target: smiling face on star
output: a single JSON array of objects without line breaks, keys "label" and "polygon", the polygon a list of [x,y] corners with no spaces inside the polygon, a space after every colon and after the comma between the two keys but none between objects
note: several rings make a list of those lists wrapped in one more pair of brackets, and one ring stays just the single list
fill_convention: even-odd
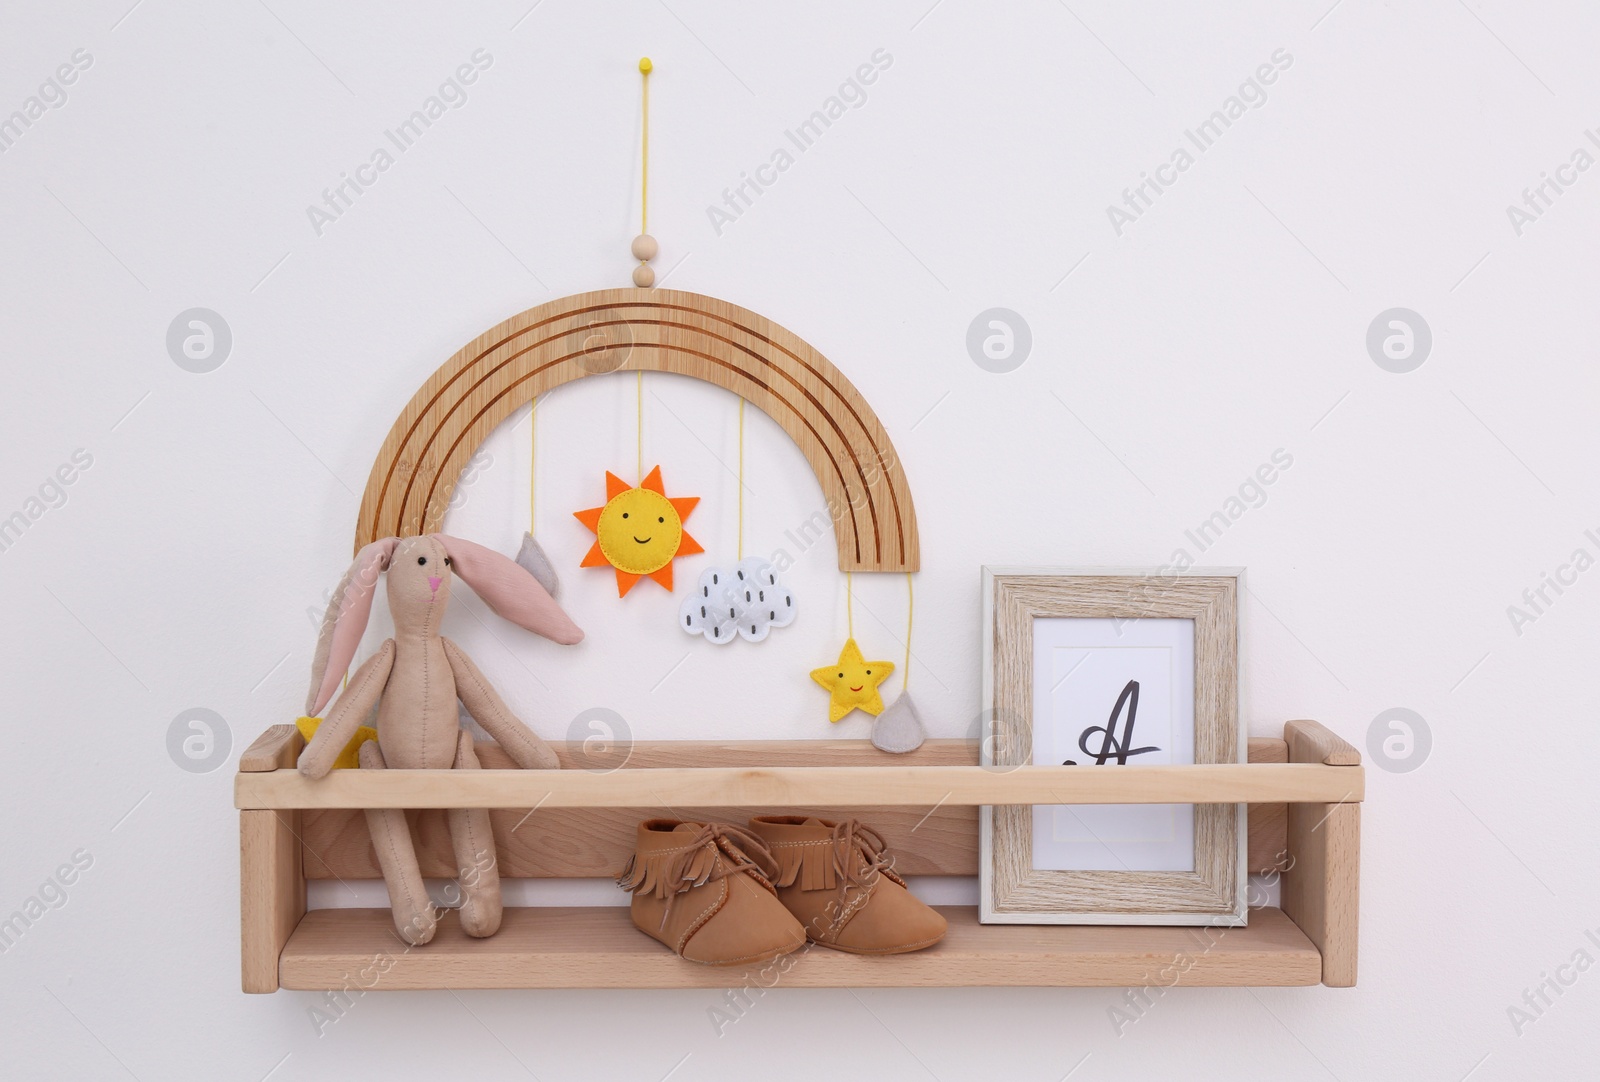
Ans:
[{"label": "smiling face on star", "polygon": [[812,678],[830,692],[830,721],[837,722],[855,708],[872,715],[879,715],[884,708],[878,688],[896,667],[888,661],[866,659],[853,639],[848,639],[835,665],[811,671]]},{"label": "smiling face on star", "polygon": [[613,566],[636,575],[650,574],[668,564],[677,553],[682,535],[682,524],[679,514],[665,496],[644,488],[631,488],[610,500],[601,511],[597,532],[599,543]]},{"label": "smiling face on star", "polygon": [[841,684],[852,694],[858,694],[862,692],[867,684],[872,683],[873,671],[866,662],[858,662],[846,666],[838,672],[837,677]]}]

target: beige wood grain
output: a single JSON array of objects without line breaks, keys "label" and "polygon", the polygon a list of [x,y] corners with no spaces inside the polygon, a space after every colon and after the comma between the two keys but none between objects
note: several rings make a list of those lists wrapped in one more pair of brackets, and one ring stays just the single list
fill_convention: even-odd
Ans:
[{"label": "beige wood grain", "polygon": [[242,772],[261,772],[294,766],[304,742],[296,726],[291,724],[277,724],[268,727],[240,756],[238,770]]},{"label": "beige wood grain", "polygon": [[920,806],[928,809],[940,804],[1232,804],[1241,802],[1361,800],[1360,785],[1352,786],[1347,768],[1308,764],[1129,766],[1107,771],[1048,766],[1019,766],[1002,771],[979,767],[931,766],[719,768],[667,768],[595,774],[572,771],[485,770],[473,772],[442,770],[336,771],[314,782],[291,770],[235,775],[235,803],[238,808],[570,808]]},{"label": "beige wood grain", "polygon": [[1360,804],[1289,804],[1288,817],[1289,846],[1294,861],[1282,878],[1281,901],[1284,910],[1319,948],[1323,963],[1322,983],[1334,987],[1348,987],[1356,984],[1358,949]]},{"label": "beige wood grain", "polygon": [[244,993],[269,993],[279,989],[279,958],[284,945],[306,911],[306,891],[301,862],[301,846],[296,834],[298,811],[243,810],[240,814],[241,972]]},{"label": "beige wood grain", "polygon": [[[1246,866],[1250,874],[1265,875],[1281,874],[1289,859],[1287,843],[1287,803],[1282,803],[1250,804],[1247,815],[1248,842]],[[1253,763],[1283,763],[1288,761],[1287,742],[1281,739],[1251,738],[1248,742],[1248,762]]]},{"label": "beige wood grain", "polygon": [[[771,807],[552,808],[548,804],[530,815],[527,808],[493,810],[490,815],[502,877],[609,877],[617,873],[633,851],[637,822],[657,817],[744,824],[754,815],[771,813]],[[864,740],[642,742],[600,756],[586,751],[582,743],[551,743],[564,769],[580,771],[597,767],[638,769],[687,766],[780,766],[824,762],[836,765],[871,765],[905,760],[914,765],[976,765],[976,743],[964,740],[936,739],[903,756],[890,757]],[[895,856],[895,870],[906,875],[976,875],[976,807],[947,804],[931,810],[923,807],[816,807],[800,809],[832,820],[855,816],[881,832]],[[373,879],[380,875],[361,811],[321,809],[303,812],[304,861],[309,879]],[[409,814],[423,875],[444,878],[456,874],[443,811],[426,810]],[[475,749],[484,769],[509,769],[513,764],[497,744],[480,742]]]},{"label": "beige wood grain", "polygon": [[[1235,765],[1244,759],[1237,705],[1237,573],[1195,571],[1181,575],[985,567],[984,596],[986,635],[983,666],[986,705],[991,712],[993,732],[989,761],[1001,765],[1031,762],[1033,745],[1033,622],[1040,618],[1180,618],[1194,621],[1194,763]],[[985,921],[1106,922],[1236,922],[1244,920],[1246,838],[1238,805],[1175,798],[1166,802],[1204,804],[1194,810],[1194,871],[1064,871],[1033,867],[1033,810],[1015,801],[980,812],[982,907]],[[1198,779],[1206,772],[1241,768],[1209,765],[1163,769],[1200,772],[1186,775]],[[1081,771],[1085,777],[1164,768],[1123,766],[1109,771]],[[1042,800],[1031,803],[1060,804],[1068,801]]]},{"label": "beige wood grain", "polygon": [[1326,727],[1313,720],[1292,720],[1285,723],[1285,741],[1288,747],[1289,760],[1293,762],[1318,762],[1330,765],[1352,766],[1360,764],[1361,758],[1358,750]]},{"label": "beige wood grain", "polygon": [[[1282,876],[1281,899],[1283,909],[1319,948],[1323,961],[1322,983],[1335,987],[1354,986],[1357,976],[1359,911],[1360,804],[1333,802],[1329,803],[1290,803],[1288,810],[1288,846],[1292,862]],[[1355,749],[1315,722],[1299,721],[1285,725],[1290,759],[1324,764],[1329,757],[1348,761],[1349,765],[1330,767],[1349,774],[1348,789],[1362,788],[1364,772]]]},{"label": "beige wood grain", "polygon": [[[640,819],[658,817],[742,823],[768,808],[564,809],[543,807],[530,817],[526,808],[491,811],[501,876],[509,878],[607,877],[615,874],[633,851],[635,826]],[[904,875],[976,876],[978,871],[977,808],[947,803],[930,812],[918,807],[818,807],[804,810],[835,820],[854,815],[882,834],[895,858],[895,870]],[[629,768],[689,765],[792,765],[821,760],[838,765],[867,765],[884,762],[884,755],[864,740],[814,741],[679,742],[639,742],[626,760]],[[360,880],[380,877],[362,812],[348,809],[315,809],[302,812],[303,862],[308,879]],[[1251,806],[1249,869],[1265,871],[1281,865],[1285,846],[1283,804]],[[442,811],[420,811],[412,816],[419,861],[425,877],[449,878],[456,870]],[[976,741],[934,739],[903,758],[926,765],[975,765],[978,757]],[[1284,762],[1286,749],[1282,739],[1251,738],[1251,762]],[[565,769],[581,769],[590,761],[581,744],[554,743],[554,748]],[[487,769],[510,767],[509,758],[493,743],[478,743],[477,755]]]},{"label": "beige wood grain", "polygon": [[[492,810],[490,814],[501,878],[606,878],[616,875],[633,851],[636,826],[641,819],[665,818],[746,824],[752,816],[773,813],[772,807],[669,807],[618,809],[559,809],[546,806],[529,815],[527,809]],[[903,875],[976,875],[977,812],[973,807],[945,806],[932,813],[922,807],[798,808],[794,811],[836,820],[854,815],[882,835],[894,856],[894,870]],[[308,879],[359,880],[380,876],[363,813],[344,809],[305,810],[304,861]],[[430,878],[452,878],[456,873],[443,810],[409,811],[421,873]]]},{"label": "beige wood grain", "polygon": [[[896,754],[883,752],[864,739],[747,740],[739,741],[690,740],[640,741],[606,751],[588,750],[582,742],[549,741],[564,770],[606,771],[628,769],[705,767],[856,766],[904,765],[923,766],[974,766],[978,764],[978,742],[964,739],[931,738],[910,753]],[[506,768],[512,765],[508,756],[492,741],[475,744],[484,769]]]},{"label": "beige wood grain", "polygon": [[586,908],[510,908],[497,935],[481,941],[464,936],[454,913],[444,915],[433,943],[409,950],[395,935],[387,909],[318,910],[307,914],[282,954],[283,987],[302,990],[389,990],[455,988],[738,988],[746,986],[811,987],[1089,986],[1105,987],[1314,985],[1321,974],[1318,953],[1300,930],[1277,909],[1252,910],[1248,927],[1223,928],[1024,926],[980,925],[973,907],[939,907],[951,924],[946,939],[928,950],[887,958],[863,957],[816,947],[746,970],[688,964],[632,926],[626,906]]},{"label": "beige wood grain", "polygon": [[794,334],[755,313],[713,298],[672,290],[613,289],[573,295],[527,310],[484,332],[453,356],[428,379],[397,418],[375,462],[363,498],[355,538],[356,549],[377,537],[432,532],[441,524],[454,484],[483,439],[517,408],[573,379],[614,372],[669,372],[706,381],[736,393],[771,416],[800,447],[816,475],[832,517],[841,571],[916,571],[920,560],[915,512],[901,463],[874,411],[832,363]]}]

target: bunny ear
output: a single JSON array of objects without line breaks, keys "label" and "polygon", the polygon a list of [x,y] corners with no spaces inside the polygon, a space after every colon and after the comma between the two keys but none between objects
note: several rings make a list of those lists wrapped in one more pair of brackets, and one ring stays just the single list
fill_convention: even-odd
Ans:
[{"label": "bunny ear", "polygon": [[581,641],[584,634],[533,576],[513,561],[494,551],[470,541],[437,533],[434,538],[442,544],[452,561],[453,569],[497,614],[511,622],[561,644],[571,645]]},{"label": "bunny ear", "polygon": [[320,629],[306,704],[307,716],[317,716],[332,698],[352,660],[368,622],[379,576],[387,567],[398,542],[398,538],[391,537],[372,542],[361,549],[334,592]]}]

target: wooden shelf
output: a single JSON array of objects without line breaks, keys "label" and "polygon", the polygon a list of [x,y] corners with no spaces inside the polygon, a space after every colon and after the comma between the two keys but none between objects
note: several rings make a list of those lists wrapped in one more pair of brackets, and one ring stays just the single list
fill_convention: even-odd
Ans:
[{"label": "wooden shelf", "polygon": [[371,880],[378,872],[361,808],[408,808],[424,874],[448,876],[454,864],[441,807],[488,807],[503,875],[514,877],[608,877],[627,859],[637,819],[657,814],[738,821],[772,807],[804,808],[825,816],[859,815],[881,829],[908,875],[971,875],[978,869],[977,805],[1019,803],[1249,803],[1249,869],[1281,878],[1282,909],[1254,909],[1247,928],[980,925],[974,908],[948,908],[949,937],[929,951],[886,958],[861,958],[817,948],[781,967],[781,983],[793,986],[1136,986],[1173,981],[1189,985],[1353,985],[1356,979],[1360,814],[1365,778],[1357,750],[1314,721],[1289,721],[1282,739],[1251,739],[1248,764],[1094,770],[1062,767],[983,768],[973,741],[933,740],[906,756],[887,756],[863,741],[639,742],[612,771],[594,771],[581,744],[553,745],[563,771],[518,771],[494,744],[478,744],[481,771],[341,771],[312,784],[293,769],[303,743],[293,725],[273,725],[241,755],[234,793],[240,816],[242,984],[245,990],[371,988],[733,987],[744,983],[744,973],[689,965],[632,927],[626,907],[508,909],[500,932],[486,941],[466,938],[449,912],[429,946],[407,949],[395,934],[388,909],[306,911],[307,879]]},{"label": "wooden shelf", "polygon": [[368,987],[373,990],[532,988],[731,988],[748,983],[786,987],[1047,986],[1304,986],[1321,982],[1322,956],[1301,930],[1277,908],[1253,909],[1246,928],[1216,928],[981,925],[975,907],[939,907],[951,924],[945,940],[926,951],[890,957],[861,957],[815,946],[751,969],[701,966],[684,961],[632,925],[627,906],[582,908],[508,908],[500,931],[488,940],[466,937],[452,912],[446,915],[430,945],[409,949],[396,935],[387,909],[337,909],[308,911],[288,940],[279,959],[282,988],[308,990]]}]

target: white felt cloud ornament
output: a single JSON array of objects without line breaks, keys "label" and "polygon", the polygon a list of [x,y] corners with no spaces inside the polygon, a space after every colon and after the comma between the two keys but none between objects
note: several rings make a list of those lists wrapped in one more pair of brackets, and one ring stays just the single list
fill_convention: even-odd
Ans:
[{"label": "white felt cloud ornament", "polygon": [[769,561],[762,557],[752,557],[741,561],[732,568],[709,568],[700,575],[697,586],[680,607],[679,627],[687,633],[702,636],[714,643],[729,643],[737,636],[756,643],[764,640],[772,629],[788,626],[797,615],[793,594],[782,582],[779,574]]}]

